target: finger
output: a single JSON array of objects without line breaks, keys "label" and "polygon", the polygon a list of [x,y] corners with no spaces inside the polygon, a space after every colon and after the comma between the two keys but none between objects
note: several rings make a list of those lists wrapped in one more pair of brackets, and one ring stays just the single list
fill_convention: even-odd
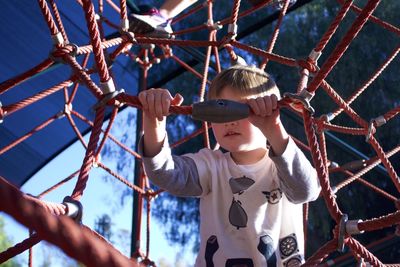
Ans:
[{"label": "finger", "polygon": [[270,96],[266,96],[265,98],[264,96],[264,102],[266,109],[266,116],[271,116],[273,111],[272,104],[272,100]]},{"label": "finger", "polygon": [[142,109],[145,110],[147,110],[148,109],[146,97],[146,91],[141,91],[143,92],[140,92],[138,96],[140,104],[142,105]]},{"label": "finger", "polygon": [[162,105],[163,99],[162,101],[163,95],[163,91],[157,90],[154,94],[154,112],[157,118],[161,121],[163,118],[163,110]]},{"label": "finger", "polygon": [[171,103],[171,101],[172,97],[168,91],[164,91],[162,95],[161,103],[161,107],[162,115],[165,116],[169,114],[169,110]]},{"label": "finger", "polygon": [[249,99],[248,98],[247,103],[250,107],[252,111],[254,114],[255,115],[259,115],[260,113],[260,111],[255,99]]},{"label": "finger", "polygon": [[183,96],[178,93],[176,94],[175,95],[173,99],[172,98],[171,104],[174,105],[180,106],[182,103],[184,99]]},{"label": "finger", "polygon": [[258,115],[262,116],[266,116],[268,112],[268,107],[266,102],[266,98],[264,97],[258,97],[256,100],[257,105],[259,110],[259,114]]},{"label": "finger", "polygon": [[146,99],[148,107],[149,114],[154,117],[156,117],[155,108],[154,102],[155,102],[154,92],[152,89],[150,93],[149,91],[146,95]]},{"label": "finger", "polygon": [[274,94],[272,95],[271,96],[271,101],[272,109],[274,112],[277,108],[278,110],[278,97]]}]

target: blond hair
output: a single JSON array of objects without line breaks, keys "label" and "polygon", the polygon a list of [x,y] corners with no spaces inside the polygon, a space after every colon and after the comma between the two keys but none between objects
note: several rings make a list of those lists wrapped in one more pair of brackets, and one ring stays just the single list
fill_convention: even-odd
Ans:
[{"label": "blond hair", "polygon": [[268,94],[275,94],[280,99],[280,93],[278,88],[273,80],[269,74],[258,68],[250,66],[236,65],[224,70],[218,74],[216,76],[211,83],[208,92],[208,99],[215,99],[219,97],[224,89],[228,86],[238,93],[244,97],[260,96],[264,96]]}]

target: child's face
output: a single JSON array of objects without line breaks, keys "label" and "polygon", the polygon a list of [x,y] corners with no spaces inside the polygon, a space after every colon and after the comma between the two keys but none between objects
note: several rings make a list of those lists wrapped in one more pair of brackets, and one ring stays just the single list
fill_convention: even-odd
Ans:
[{"label": "child's face", "polygon": [[[246,152],[261,148],[266,148],[266,139],[260,130],[248,121],[248,119],[243,119],[237,121],[226,123],[212,123],[212,128],[216,139],[219,144],[225,149],[233,153],[238,152]],[[231,100],[239,102],[245,102],[246,97],[241,96],[230,87],[225,87],[222,91],[218,98]]]}]

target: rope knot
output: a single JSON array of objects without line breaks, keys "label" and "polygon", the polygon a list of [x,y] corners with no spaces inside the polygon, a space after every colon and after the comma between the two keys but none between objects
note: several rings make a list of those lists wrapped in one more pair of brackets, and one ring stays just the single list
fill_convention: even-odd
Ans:
[{"label": "rope knot", "polygon": [[319,71],[319,67],[317,66],[316,62],[311,60],[308,58],[307,60],[303,59],[298,59],[297,61],[297,65],[302,68],[305,69],[307,69],[310,73],[314,74]]},{"label": "rope knot", "polygon": [[156,198],[158,196],[158,192],[155,191],[151,189],[149,189],[144,193],[144,197],[149,201],[151,201],[151,200]]},{"label": "rope knot", "polygon": [[136,41],[134,33],[126,30],[125,32],[125,30],[121,30],[121,38],[125,41],[129,42],[133,44],[137,44],[137,39]]},{"label": "rope knot", "polygon": [[78,54],[79,48],[76,44],[71,43],[61,47],[56,47],[50,54],[49,56],[53,61],[63,63],[65,64],[66,63],[64,59],[65,56],[69,55],[73,57],[74,57]]}]

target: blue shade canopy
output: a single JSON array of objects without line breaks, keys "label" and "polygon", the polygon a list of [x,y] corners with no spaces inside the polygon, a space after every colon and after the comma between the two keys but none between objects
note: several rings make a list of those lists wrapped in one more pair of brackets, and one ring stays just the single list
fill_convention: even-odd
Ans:
[{"label": "blue shade canopy", "polygon": [[[52,48],[52,42],[50,32],[37,2],[25,0],[21,1],[4,1],[0,10],[0,84],[33,68],[48,58]],[[76,140],[77,136],[66,117],[61,117],[14,147],[10,148],[0,156],[0,175],[19,187],[48,162]],[[64,90],[62,89],[6,117],[0,125],[0,150],[22,137],[57,113],[64,110],[65,103]],[[8,90],[0,95],[1,106],[11,105],[70,79],[72,72],[70,66],[59,63],[55,63],[47,70]],[[89,44],[90,40],[82,7],[75,1],[63,1],[59,6],[60,15],[70,41],[80,46]],[[123,88],[129,95],[137,95],[138,71],[131,66],[127,57],[119,56],[113,65],[112,69],[117,89]],[[96,103],[96,99],[84,84],[80,84],[72,105],[74,110],[93,121],[94,115],[93,107]],[[75,122],[80,132],[85,133],[90,130],[89,125],[75,117]],[[113,10],[107,7],[104,11],[104,16],[115,18],[118,25],[119,15]],[[105,36],[115,34],[115,29],[105,29]],[[94,61],[91,55],[87,67],[93,67]],[[94,74],[90,77],[98,84],[98,74]],[[81,64],[84,56],[78,56],[77,59]],[[73,86],[67,88],[70,95]],[[108,109],[106,115],[111,114]]]}]

